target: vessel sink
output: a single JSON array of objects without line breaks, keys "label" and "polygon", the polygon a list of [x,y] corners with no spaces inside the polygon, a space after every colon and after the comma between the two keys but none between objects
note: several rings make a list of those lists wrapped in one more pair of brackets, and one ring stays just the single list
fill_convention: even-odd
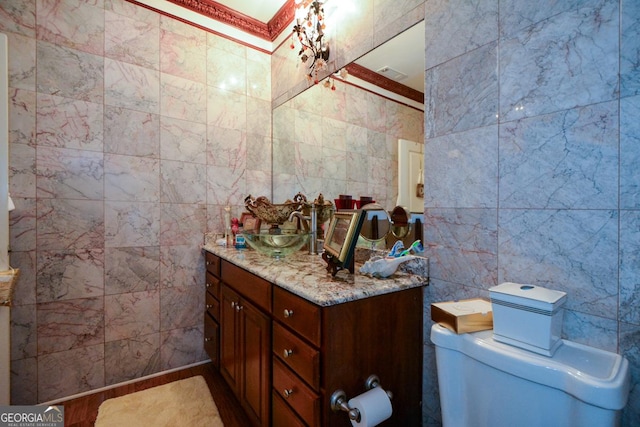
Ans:
[{"label": "vessel sink", "polygon": [[271,257],[278,258],[284,257],[299,250],[308,242],[310,235],[308,231],[294,230],[282,230],[280,234],[272,234],[265,232],[261,233],[245,232],[243,234],[248,245],[252,248],[261,253]]}]

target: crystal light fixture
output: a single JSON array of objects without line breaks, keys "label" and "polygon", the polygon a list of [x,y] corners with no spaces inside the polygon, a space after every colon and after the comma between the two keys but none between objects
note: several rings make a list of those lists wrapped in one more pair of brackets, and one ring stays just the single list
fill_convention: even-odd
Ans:
[{"label": "crystal light fixture", "polygon": [[326,70],[330,52],[328,43],[324,32],[325,26],[323,1],[302,0],[295,0],[295,18],[292,36],[291,49],[295,48],[293,37],[297,37],[301,47],[298,54],[302,62],[308,65],[308,69],[307,78],[317,84],[319,82],[318,75],[318,70]]}]

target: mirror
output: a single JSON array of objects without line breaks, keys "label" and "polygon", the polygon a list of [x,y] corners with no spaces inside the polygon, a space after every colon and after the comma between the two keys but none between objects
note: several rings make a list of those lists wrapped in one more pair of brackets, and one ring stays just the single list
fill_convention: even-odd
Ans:
[{"label": "mirror", "polygon": [[[287,195],[299,192],[309,195],[323,193],[330,201],[342,194],[351,194],[355,199],[368,195],[388,212],[396,205],[398,190],[398,139],[424,142],[424,102],[416,102],[350,74],[345,81],[335,76],[335,91],[321,83],[312,86],[273,109],[273,146],[272,159],[273,201],[285,200]],[[344,68],[359,70],[366,69],[362,75],[380,70],[400,83],[409,84],[409,77],[403,78],[402,74],[416,73],[402,71],[402,67],[416,66],[422,71],[416,80],[422,93],[424,82],[424,21],[410,28]],[[385,48],[402,55],[392,56]],[[406,41],[405,37],[415,37],[415,42]]]}]

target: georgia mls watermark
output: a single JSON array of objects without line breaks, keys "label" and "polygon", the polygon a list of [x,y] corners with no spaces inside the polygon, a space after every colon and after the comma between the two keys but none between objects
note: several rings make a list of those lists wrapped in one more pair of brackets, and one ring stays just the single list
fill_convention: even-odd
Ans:
[{"label": "georgia mls watermark", "polygon": [[64,406],[15,406],[0,406],[0,427],[64,427]]}]

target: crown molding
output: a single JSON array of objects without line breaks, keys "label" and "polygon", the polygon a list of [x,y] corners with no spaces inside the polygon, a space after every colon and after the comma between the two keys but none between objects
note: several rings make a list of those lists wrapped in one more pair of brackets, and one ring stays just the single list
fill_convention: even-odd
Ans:
[{"label": "crown molding", "polygon": [[273,42],[278,36],[294,18],[294,0],[288,0],[267,24],[264,23],[234,10],[212,0],[167,0],[170,2],[199,14],[239,29],[247,33],[268,41]]},{"label": "crown molding", "polygon": [[404,85],[379,74],[360,65],[354,62],[349,64],[345,67],[350,75],[370,83],[374,85],[412,100],[424,104],[424,93]]}]

